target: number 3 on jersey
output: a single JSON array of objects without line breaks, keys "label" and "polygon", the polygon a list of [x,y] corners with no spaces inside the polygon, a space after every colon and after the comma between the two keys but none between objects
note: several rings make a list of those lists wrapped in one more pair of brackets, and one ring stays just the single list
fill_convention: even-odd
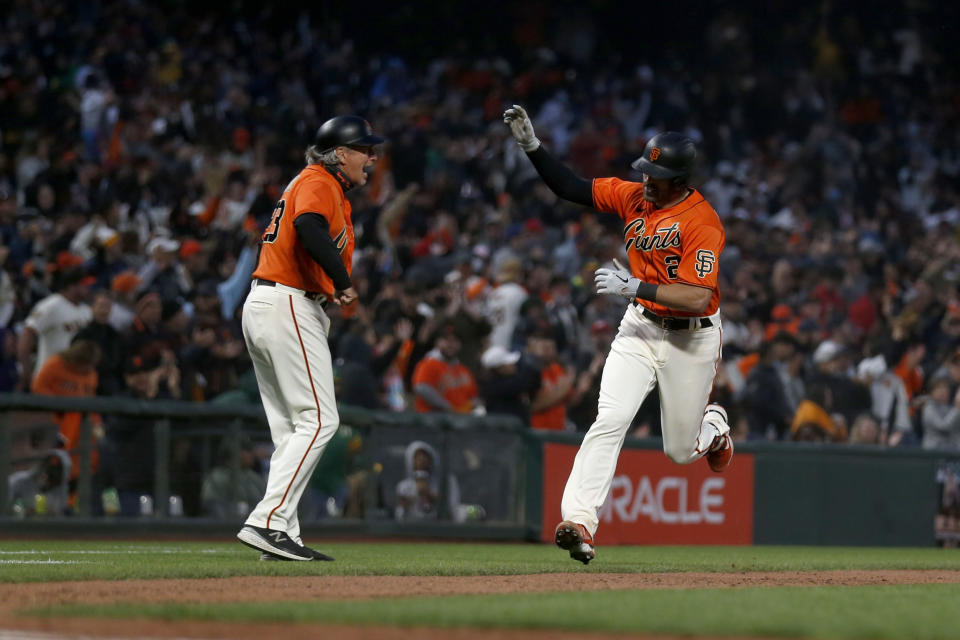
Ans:
[{"label": "number 3 on jersey", "polygon": [[262,236],[262,243],[273,243],[276,241],[279,231],[280,222],[285,210],[285,200],[280,200],[275,207],[272,216],[270,223],[267,226]]}]

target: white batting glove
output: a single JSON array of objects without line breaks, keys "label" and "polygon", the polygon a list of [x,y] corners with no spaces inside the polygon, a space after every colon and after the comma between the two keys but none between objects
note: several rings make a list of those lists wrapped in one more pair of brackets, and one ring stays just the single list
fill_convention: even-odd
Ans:
[{"label": "white batting glove", "polygon": [[521,148],[528,153],[535,151],[541,144],[540,140],[536,137],[532,123],[526,111],[520,105],[514,105],[506,110],[503,115],[503,120],[509,127],[513,136]]},{"label": "white batting glove", "polygon": [[620,296],[632,301],[636,296],[638,288],[642,281],[636,278],[614,258],[615,269],[600,268],[595,271],[595,285],[599,294],[614,295]]}]

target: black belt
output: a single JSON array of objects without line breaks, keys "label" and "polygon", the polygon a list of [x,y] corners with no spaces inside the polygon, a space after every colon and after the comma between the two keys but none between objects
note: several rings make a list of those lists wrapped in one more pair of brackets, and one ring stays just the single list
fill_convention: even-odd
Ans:
[{"label": "black belt", "polygon": [[[655,314],[644,307],[641,307],[643,316],[652,321],[662,328],[669,330],[691,330],[691,320],[694,320],[694,324],[693,329],[700,328],[707,328],[713,326],[712,321],[707,317],[696,318],[682,317],[666,317]],[[634,306],[640,306],[636,301]]]},{"label": "black belt", "polygon": [[[303,294],[307,299],[320,302],[325,309],[327,300],[327,295],[317,292],[303,291]],[[255,280],[258,286],[262,286],[275,287],[278,283],[273,281],[257,278]],[[283,286],[289,286],[288,284]]]}]

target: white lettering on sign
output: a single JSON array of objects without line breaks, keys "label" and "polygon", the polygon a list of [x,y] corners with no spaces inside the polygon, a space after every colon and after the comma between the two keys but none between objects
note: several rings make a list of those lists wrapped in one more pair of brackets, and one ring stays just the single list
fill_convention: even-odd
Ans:
[{"label": "white lettering on sign", "polygon": [[655,487],[648,476],[642,476],[634,489],[630,476],[620,475],[613,479],[610,492],[599,513],[600,520],[609,522],[615,517],[624,522],[636,522],[641,515],[655,523],[674,524],[697,524],[702,522],[710,524],[722,524],[724,520],[723,504],[724,500],[722,493],[725,483],[724,478],[708,478],[699,486],[697,503],[691,504],[688,498],[688,478],[667,476],[658,479]]}]

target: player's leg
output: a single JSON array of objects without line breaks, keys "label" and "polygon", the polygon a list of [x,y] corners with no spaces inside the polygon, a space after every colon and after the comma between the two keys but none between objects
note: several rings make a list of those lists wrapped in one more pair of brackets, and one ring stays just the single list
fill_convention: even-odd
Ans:
[{"label": "player's leg", "polygon": [[[265,498],[248,520],[249,524],[285,531],[293,540],[300,542],[300,531],[297,508],[308,481],[326,445],[339,426],[339,416],[334,396],[332,360],[327,343],[328,319],[317,304],[301,297],[282,294],[277,296],[281,308],[274,328],[276,335],[270,349],[272,368],[281,391],[284,413],[293,426],[292,432],[283,444],[284,449],[280,459],[272,459]],[[262,522],[252,522],[253,518],[263,518]]]},{"label": "player's leg", "polygon": [[639,326],[635,317],[629,310],[621,325],[620,332],[613,342],[602,373],[597,418],[586,434],[578,452],[564,491],[561,506],[563,520],[582,524],[592,537],[598,526],[598,513],[609,492],[620,452],[628,429],[641,404],[655,383],[655,355],[651,349],[650,335],[646,335],[643,327]]},{"label": "player's leg", "polygon": [[663,364],[657,372],[661,405],[661,420],[664,451],[671,460],[680,464],[688,464],[705,455],[718,437],[729,433],[726,417],[721,411],[706,411],[716,371],[721,355],[721,332],[719,326],[693,331],[668,331]]},{"label": "player's leg", "polygon": [[[278,341],[291,338],[276,328],[283,326],[283,309],[279,303],[287,301],[266,288],[257,288],[243,305],[242,324],[244,336],[254,369],[262,402],[270,429],[274,450],[271,456],[270,470],[283,468],[287,463],[286,445],[294,431],[294,425],[287,414],[282,392],[270,351]],[[276,501],[271,495],[268,475],[268,489],[263,500],[254,508],[245,523],[265,528],[268,515]]]}]

